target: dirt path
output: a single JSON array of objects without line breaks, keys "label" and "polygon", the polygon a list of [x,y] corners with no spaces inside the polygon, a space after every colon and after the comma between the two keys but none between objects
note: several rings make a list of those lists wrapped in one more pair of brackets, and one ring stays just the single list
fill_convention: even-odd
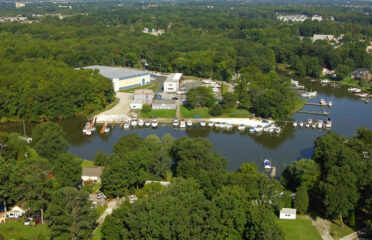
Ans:
[{"label": "dirt path", "polygon": [[334,240],[334,239],[330,234],[330,222],[327,220],[323,219],[319,217],[317,217],[315,222],[313,219],[312,224],[317,230],[321,236],[323,240]]},{"label": "dirt path", "polygon": [[122,122],[128,118],[129,106],[132,100],[134,94],[130,93],[117,92],[116,94],[116,98],[120,99],[119,100],[118,104],[117,104],[112,108],[108,110],[97,115],[97,122],[104,122],[108,121],[109,122]]},{"label": "dirt path", "polygon": [[96,221],[98,225],[97,226],[93,232],[93,236],[94,234],[94,233],[98,228],[104,221],[105,219],[108,215],[112,214],[113,210],[114,210],[119,207],[122,202],[125,199],[123,198],[118,198],[120,199],[115,198],[115,199],[110,200],[107,205],[109,206],[107,208],[98,219],[97,221]]}]

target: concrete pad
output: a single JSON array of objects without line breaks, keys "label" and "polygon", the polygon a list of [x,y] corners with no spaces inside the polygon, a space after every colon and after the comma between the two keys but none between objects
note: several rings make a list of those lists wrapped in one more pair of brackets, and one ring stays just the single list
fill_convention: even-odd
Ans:
[{"label": "concrete pad", "polygon": [[130,110],[129,106],[133,99],[133,95],[134,94],[130,93],[117,92],[116,94],[116,98],[117,98],[119,102],[112,108],[108,110],[97,115],[97,121],[98,123],[111,122],[122,122],[131,118],[128,115],[128,114]]}]

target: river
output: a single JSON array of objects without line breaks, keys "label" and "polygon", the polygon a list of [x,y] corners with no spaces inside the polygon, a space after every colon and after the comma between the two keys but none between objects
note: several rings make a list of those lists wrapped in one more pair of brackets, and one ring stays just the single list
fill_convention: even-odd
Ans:
[{"label": "river", "polygon": [[[81,131],[85,124],[86,120],[82,118],[76,118],[57,122],[62,125],[66,133],[66,138],[70,144],[69,151],[79,156],[84,159],[93,160],[96,152],[101,151],[108,153],[112,153],[112,147],[122,135],[136,133],[142,137],[155,134],[160,137],[168,133],[177,138],[186,137],[203,137],[209,140],[213,145],[215,150],[228,159],[228,171],[236,170],[243,162],[256,162],[259,167],[262,168],[262,158],[271,158],[273,164],[277,166],[277,174],[280,174],[284,168],[294,161],[304,158],[310,158],[312,155],[312,151],[314,140],[327,132],[327,130],[296,128],[289,124],[285,127],[280,135],[269,135],[264,133],[260,135],[245,133],[240,133],[236,130],[230,132],[222,131],[205,127],[196,126],[182,130],[176,129],[169,125],[160,126],[156,129],[145,128],[141,128],[126,130],[120,129],[119,126],[114,127],[109,135],[101,135],[97,132],[89,137],[83,135]],[[338,88],[334,88],[328,85],[323,87],[319,82],[312,82],[308,80],[299,80],[308,90],[317,91],[319,95],[308,102],[318,102],[322,98],[328,101],[332,99],[333,107],[329,109],[316,106],[304,106],[303,110],[322,112],[325,109],[330,112],[330,116],[333,121],[332,131],[347,137],[352,136],[358,127],[366,127],[372,130],[372,104],[363,102],[356,96],[348,92],[346,86],[342,86]],[[22,123],[9,123],[5,124],[0,124],[0,131],[12,131],[23,132]],[[304,121],[309,118],[316,119],[325,119],[327,117],[296,113],[293,118],[298,121],[302,120]],[[34,124],[27,124],[26,130],[28,135],[30,135]]]}]

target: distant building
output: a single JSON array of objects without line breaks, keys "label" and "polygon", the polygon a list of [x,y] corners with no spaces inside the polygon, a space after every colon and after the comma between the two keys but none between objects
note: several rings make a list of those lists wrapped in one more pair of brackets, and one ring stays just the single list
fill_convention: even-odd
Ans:
[{"label": "distant building", "polygon": [[161,35],[165,33],[165,30],[161,29],[156,29],[158,30],[152,29],[150,32],[148,28],[144,28],[142,32],[145,33],[150,34],[156,36]]},{"label": "distant building", "polygon": [[313,40],[312,38],[313,42],[314,42],[318,40],[330,41],[333,40],[337,41],[337,38],[333,35],[326,35],[318,34],[314,34],[313,36]]},{"label": "distant building", "polygon": [[25,7],[25,3],[21,2],[15,2],[15,7],[18,8]]},{"label": "distant building", "polygon": [[129,68],[114,67],[102,66],[95,65],[91,66],[84,67],[84,69],[94,69],[98,70],[101,75],[112,80],[113,81],[114,91],[118,91],[130,88],[144,86],[142,85],[150,84],[150,73],[143,71],[135,69]]},{"label": "distant building", "polygon": [[280,212],[280,214],[279,218],[282,219],[296,219],[296,209],[290,208],[282,208]]},{"label": "distant building", "polygon": [[155,99],[152,104],[152,109],[176,109],[177,107],[176,101],[174,100],[157,99]]},{"label": "distant building", "polygon": [[370,54],[372,53],[372,44],[366,47],[366,52]]},{"label": "distant building", "polygon": [[163,186],[168,187],[172,184],[171,183],[166,181],[153,181],[149,180],[145,182],[145,186],[146,185],[153,183],[158,183]]},{"label": "distant building", "polygon": [[135,91],[134,90],[133,100],[136,101],[140,101],[144,103],[145,104],[151,104],[153,101],[154,96],[154,92],[152,90],[148,89],[140,89]]},{"label": "distant building", "polygon": [[180,84],[181,79],[182,77],[182,73],[171,73],[173,74],[169,74],[165,81],[163,85],[165,93],[166,92],[174,92],[178,91]]},{"label": "distant building", "polygon": [[100,183],[101,181],[101,176],[103,169],[103,167],[101,166],[92,166],[94,167],[83,168],[81,178],[83,186],[84,186],[85,183],[91,182],[96,183]]},{"label": "distant building", "polygon": [[366,69],[360,68],[361,69],[357,69],[351,74],[351,78],[357,79],[359,80],[363,79],[369,81],[371,81],[372,79],[372,74],[368,71],[370,70]]},{"label": "distant building", "polygon": [[311,19],[312,19],[312,21],[318,20],[316,21],[322,21],[322,16],[318,15],[313,15]]},{"label": "distant building", "polygon": [[22,217],[25,213],[25,211],[21,208],[17,206],[14,206],[11,210],[6,213],[7,218],[18,218]]}]

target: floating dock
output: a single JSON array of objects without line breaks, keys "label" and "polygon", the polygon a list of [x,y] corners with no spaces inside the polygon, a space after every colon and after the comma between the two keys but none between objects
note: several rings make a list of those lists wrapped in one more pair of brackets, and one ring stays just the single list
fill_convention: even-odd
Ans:
[{"label": "floating dock", "polygon": [[317,106],[321,106],[326,107],[327,105],[327,104],[313,103],[305,103],[305,105]]},{"label": "floating dock", "polygon": [[299,111],[296,113],[301,113],[308,114],[317,115],[328,116],[329,114],[329,112],[321,112],[307,111]]}]

